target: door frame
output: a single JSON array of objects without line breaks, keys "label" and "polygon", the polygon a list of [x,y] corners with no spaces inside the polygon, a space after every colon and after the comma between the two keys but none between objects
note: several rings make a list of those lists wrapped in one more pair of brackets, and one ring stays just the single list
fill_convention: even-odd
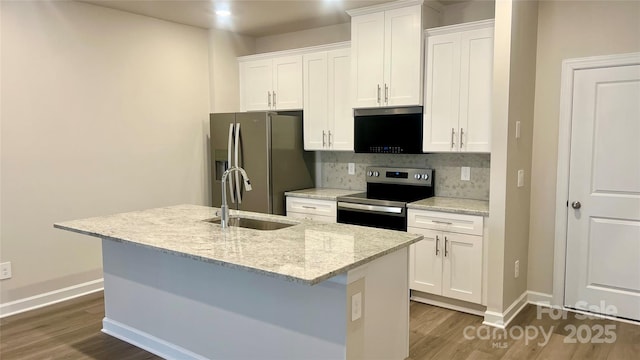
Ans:
[{"label": "door frame", "polygon": [[564,307],[564,297],[566,267],[567,224],[568,218],[569,174],[570,164],[573,93],[574,75],[577,70],[632,65],[640,64],[640,52],[610,55],[568,59],[563,60],[562,65],[559,122],[557,175],[556,192],[554,261],[553,274],[553,291],[551,304]]}]

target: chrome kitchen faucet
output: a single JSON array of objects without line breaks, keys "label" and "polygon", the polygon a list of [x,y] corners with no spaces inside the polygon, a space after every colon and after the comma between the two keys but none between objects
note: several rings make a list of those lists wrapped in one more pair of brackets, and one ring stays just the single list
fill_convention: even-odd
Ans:
[{"label": "chrome kitchen faucet", "polygon": [[223,229],[228,227],[229,214],[229,210],[227,202],[226,193],[226,180],[229,174],[235,171],[239,171],[242,176],[244,184],[245,191],[251,191],[252,189],[248,176],[246,172],[243,168],[234,166],[228,169],[223,173],[221,181],[222,191],[221,217],[220,225]]}]

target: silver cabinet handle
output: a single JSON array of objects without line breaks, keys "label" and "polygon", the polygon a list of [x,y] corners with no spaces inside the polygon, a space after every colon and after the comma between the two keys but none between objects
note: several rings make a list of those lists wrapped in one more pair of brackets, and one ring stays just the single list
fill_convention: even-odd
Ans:
[{"label": "silver cabinet handle", "polygon": [[313,206],[309,206],[303,205],[300,207],[307,209],[311,209],[315,210],[317,208]]},{"label": "silver cabinet handle", "polygon": [[388,89],[389,89],[387,84],[385,82],[385,104],[388,104]]},{"label": "silver cabinet handle", "polygon": [[381,97],[380,93],[381,89],[380,85],[378,83],[377,88],[377,103],[380,104]]},{"label": "silver cabinet handle", "polygon": [[271,93],[269,90],[268,95],[268,107],[271,108]]},{"label": "silver cabinet handle", "polygon": [[439,238],[436,234],[436,238],[435,253],[437,257],[439,254]]},{"label": "silver cabinet handle", "polygon": [[577,210],[581,208],[581,203],[579,201],[575,201],[571,203],[572,208]]},{"label": "silver cabinet handle", "polygon": [[322,144],[323,148],[326,147],[326,134],[324,130],[322,132]]},{"label": "silver cabinet handle", "polygon": [[441,221],[433,220],[432,221],[432,222],[437,224],[452,225],[452,222]]},{"label": "silver cabinet handle", "polygon": [[459,140],[461,150],[463,147],[463,134],[464,136],[463,128],[460,128],[460,138]]},{"label": "silver cabinet handle", "polygon": [[332,135],[330,129],[328,132],[328,147],[331,147],[332,145],[332,141],[331,139]]},{"label": "silver cabinet handle", "polygon": [[448,255],[448,248],[447,243],[448,245],[448,240],[446,236],[445,237],[445,254],[444,254],[446,258]]},{"label": "silver cabinet handle", "polygon": [[276,103],[276,93],[277,92],[273,91],[273,107],[275,108],[277,106]]},{"label": "silver cabinet handle", "polygon": [[454,142],[455,130],[456,129],[452,128],[451,137],[451,147],[452,151],[454,148],[454,144],[455,146]]}]

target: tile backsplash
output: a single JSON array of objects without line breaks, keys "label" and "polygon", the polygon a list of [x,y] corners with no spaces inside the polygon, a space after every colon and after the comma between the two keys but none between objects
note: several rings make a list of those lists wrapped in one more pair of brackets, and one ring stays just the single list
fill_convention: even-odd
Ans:
[{"label": "tile backsplash", "polygon": [[[390,154],[365,154],[349,152],[318,152],[317,157],[320,173],[320,184],[316,184],[317,187],[357,190],[366,190],[365,172],[367,166],[378,166],[424,168],[433,168],[435,172],[435,196],[489,200],[490,154],[476,154],[448,153],[408,155]],[[460,180],[462,166],[470,167],[470,181],[464,181]],[[348,175],[348,166],[350,162],[355,163],[356,167],[355,175]]]}]

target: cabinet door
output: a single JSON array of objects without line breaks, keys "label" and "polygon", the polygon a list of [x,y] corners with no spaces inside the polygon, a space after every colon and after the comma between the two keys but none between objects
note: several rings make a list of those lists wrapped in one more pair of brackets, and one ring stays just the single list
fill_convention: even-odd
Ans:
[{"label": "cabinet door", "polygon": [[442,295],[444,296],[475,303],[481,303],[482,295],[482,254],[483,238],[478,236],[443,232],[444,240],[443,274]]},{"label": "cabinet door", "polygon": [[384,12],[370,14],[353,17],[351,23],[351,46],[352,50],[351,57],[351,80],[352,106],[356,108],[363,107],[375,107],[381,105],[382,89],[384,77],[383,69],[384,47]]},{"label": "cabinet door", "polygon": [[329,51],[327,55],[328,63],[328,110],[329,128],[331,135],[328,139],[329,145],[332,150],[353,151],[354,147],[353,136],[354,127],[353,120],[353,111],[350,99],[350,49],[337,50]]},{"label": "cabinet door", "polygon": [[443,241],[442,232],[418,228],[409,227],[407,232],[420,234],[424,236],[424,239],[410,246],[409,272],[410,284],[411,289],[438,295],[442,295],[442,275]]},{"label": "cabinet door", "polygon": [[461,34],[460,92],[459,137],[461,151],[478,152],[490,152],[490,136],[492,108],[493,43],[493,27],[470,31],[466,31]]},{"label": "cabinet door", "polygon": [[270,110],[272,102],[270,95],[272,87],[272,79],[273,75],[272,60],[260,60],[244,62],[240,63],[240,81],[241,103],[241,111],[257,111]]},{"label": "cabinet door", "polygon": [[304,146],[304,150],[325,150],[327,141],[326,133],[328,129],[327,120],[327,97],[329,96],[327,66],[327,52],[318,52],[320,53],[308,54],[303,56],[304,111],[303,122]]},{"label": "cabinet door", "polygon": [[422,20],[421,5],[385,11],[384,70],[383,104],[387,106],[422,105],[423,42],[422,37],[423,32],[422,25]]},{"label": "cabinet door", "polygon": [[455,34],[432,36],[427,39],[427,63],[425,75],[425,97],[423,139],[423,151],[449,152],[458,150],[458,128],[460,61],[460,35]]},{"label": "cabinet door", "polygon": [[303,74],[302,65],[302,55],[282,57],[273,59],[273,87],[272,89],[273,103],[272,109],[283,110],[294,110],[303,108],[303,91],[302,78]]}]

